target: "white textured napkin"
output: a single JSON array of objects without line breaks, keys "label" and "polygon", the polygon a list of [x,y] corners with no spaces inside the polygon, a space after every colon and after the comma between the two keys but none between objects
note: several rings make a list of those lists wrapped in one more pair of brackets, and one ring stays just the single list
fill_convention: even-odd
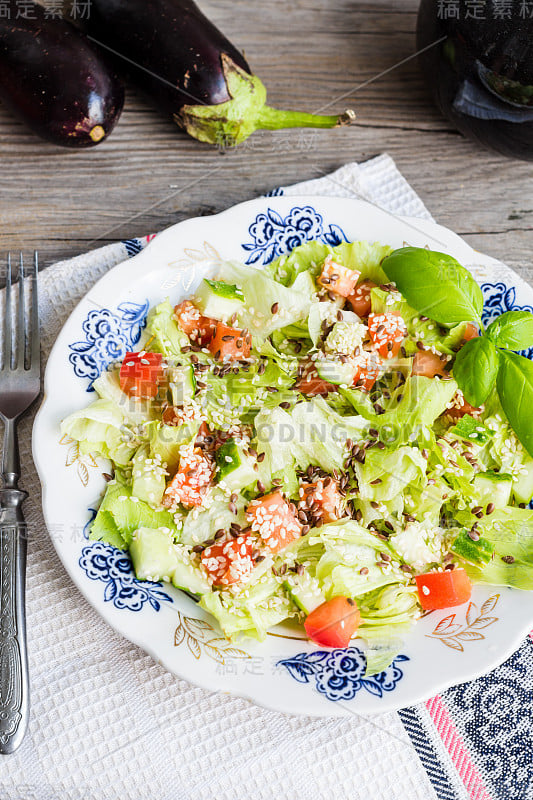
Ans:
[{"label": "white textured napkin", "polygon": [[[32,419],[29,415],[20,426],[24,486],[31,492],[25,507],[30,533],[27,580],[27,612],[31,681],[31,720],[27,737],[17,753],[0,759],[0,800],[198,800],[327,799],[344,800],[433,800],[437,796],[396,713],[366,719],[358,715],[341,719],[316,719],[286,716],[219,693],[209,693],[171,675],[138,648],[118,636],[85,601],[64,571],[44,526],[30,442]],[[350,163],[330,175],[285,188],[282,193],[359,197],[397,214],[431,218],[421,201],[399,173],[390,157],[383,155],[363,164]],[[52,266],[39,275],[45,357],[70,311],[101,274],[127,257],[125,245],[118,243]]]}]

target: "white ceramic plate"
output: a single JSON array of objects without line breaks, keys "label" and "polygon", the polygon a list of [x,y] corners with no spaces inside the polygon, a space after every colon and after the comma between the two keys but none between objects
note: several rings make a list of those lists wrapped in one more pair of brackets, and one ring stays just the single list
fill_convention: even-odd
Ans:
[{"label": "white ceramic plate", "polygon": [[356,639],[349,650],[318,650],[296,630],[276,628],[263,644],[246,641],[234,645],[222,640],[213,620],[182,593],[166,585],[136,581],[127,555],[106,544],[88,542],[84,532],[104,489],[103,464],[78,455],[76,444],[61,438],[59,424],[64,417],[94,400],[90,382],[111,362],[135,347],[149,306],[169,296],[174,303],[190,293],[219,258],[237,259],[260,266],[306,240],[319,239],[332,244],[366,238],[399,247],[405,243],[448,252],[469,268],[482,286],[486,303],[485,316],[488,320],[508,309],[533,306],[533,290],[507,267],[474,251],[454,233],[431,222],[396,217],[366,203],[353,200],[310,197],[262,198],[237,206],[217,216],[191,219],[162,232],[140,255],[115,267],[94,286],[68,319],[50,355],[45,378],[45,398],[34,425],[33,452],[43,487],[43,513],[58,552],[73,582],[108,623],[174,673],[205,688],[233,693],[278,711],[326,716],[359,713],[377,713],[413,704],[453,684],[469,680],[501,663],[516,649],[533,624],[533,595],[512,589],[475,586],[471,604],[428,615],[418,622],[393,665],[375,677],[364,679],[365,652]]}]

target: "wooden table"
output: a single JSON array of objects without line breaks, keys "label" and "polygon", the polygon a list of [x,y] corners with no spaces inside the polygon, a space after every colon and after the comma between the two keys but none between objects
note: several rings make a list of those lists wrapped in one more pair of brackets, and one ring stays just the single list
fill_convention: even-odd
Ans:
[{"label": "wooden table", "polygon": [[292,0],[262,0],[253,4],[246,0],[200,0],[203,9],[246,54],[253,67],[268,86],[270,104],[313,111],[333,101],[329,114],[352,106],[359,116],[353,128],[330,131],[257,132],[244,146],[223,154],[186,136],[156,112],[130,87],[123,116],[109,140],[93,150],[73,152],[51,146],[35,137],[2,108],[0,112],[0,251],[39,248],[43,266],[118,239],[154,232],[190,216],[214,213],[279,185],[315,177],[351,160],[362,160],[387,151],[438,221],[456,231],[477,249],[502,259],[532,281],[533,221],[533,164],[500,157],[462,138],[438,113],[431,102],[414,57],[361,88],[355,88],[414,54],[417,3],[413,0]]}]

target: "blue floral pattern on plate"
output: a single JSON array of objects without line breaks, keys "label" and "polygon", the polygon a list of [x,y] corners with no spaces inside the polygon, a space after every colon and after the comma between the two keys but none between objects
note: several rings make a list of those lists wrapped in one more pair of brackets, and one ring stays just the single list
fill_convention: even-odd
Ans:
[{"label": "blue floral pattern on plate", "polygon": [[295,680],[301,683],[310,683],[310,676],[314,677],[317,690],[330,701],[351,700],[362,689],[378,697],[382,697],[385,692],[393,691],[403,676],[403,671],[396,665],[409,659],[407,655],[398,654],[389,667],[377,674],[365,678],[366,660],[364,652],[358,648],[353,646],[346,649],[336,649],[329,651],[320,650],[308,653],[300,653],[290,658],[280,660],[276,664],[284,666]]},{"label": "blue floral pattern on plate", "polygon": [[110,364],[123,358],[126,352],[138,342],[142,330],[145,326],[149,305],[148,301],[142,304],[131,302],[122,302],[115,312],[105,308],[96,309],[89,312],[82,326],[85,339],[69,345],[70,352],[69,359],[76,375],[81,378],[88,378],[90,382],[87,391],[93,391],[92,386],[93,382]]},{"label": "blue floral pattern on plate", "polygon": [[[529,305],[519,305],[516,301],[516,288],[513,286],[508,287],[504,282],[488,283],[488,282],[481,285],[484,298],[484,307],[482,315],[483,324],[487,325],[502,314],[511,310],[521,310],[533,312],[533,307]],[[525,351],[522,351],[522,354],[533,360],[533,347]]]},{"label": "blue floral pattern on plate", "polygon": [[163,584],[160,582],[138,581],[134,575],[131,559],[126,552],[102,542],[94,542],[82,548],[79,564],[91,580],[101,581],[105,584],[104,593],[104,601],[113,603],[116,608],[138,612],[147,602],[156,611],[160,610],[162,601],[173,602],[172,598],[159,588]]},{"label": "blue floral pattern on plate", "polygon": [[334,223],[326,227],[322,215],[310,206],[292,208],[287,216],[283,217],[275,209],[268,208],[266,212],[258,215],[248,229],[253,241],[242,244],[242,248],[249,253],[245,264],[261,263],[265,266],[277,257],[308,241],[319,240],[331,246],[336,246],[348,240],[342,228]]}]

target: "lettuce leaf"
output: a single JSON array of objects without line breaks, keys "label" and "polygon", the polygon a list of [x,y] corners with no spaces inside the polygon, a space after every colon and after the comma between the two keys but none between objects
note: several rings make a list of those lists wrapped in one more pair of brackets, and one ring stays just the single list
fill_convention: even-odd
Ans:
[{"label": "lettuce leaf", "polygon": [[495,557],[484,567],[477,567],[466,563],[465,567],[471,578],[477,582],[493,585],[504,585],[520,589],[533,590],[533,512],[529,509],[507,507],[479,520],[478,529],[482,537],[491,543],[495,551]]},{"label": "lettuce leaf", "polygon": [[118,465],[123,466],[127,465],[141,442],[139,434],[134,432],[128,425],[123,413],[116,403],[110,400],[99,399],[87,407],[70,415],[61,424],[61,433],[78,441],[81,454],[95,453],[112,460]]},{"label": "lettuce leaf", "polygon": [[133,534],[138,528],[166,528],[174,533],[176,529],[172,514],[165,510],[155,511],[146,503],[132,496],[132,488],[118,472],[114,480],[109,483],[96,517],[91,527],[90,539],[107,542],[123,549],[127,549]]},{"label": "lettuce leaf", "polygon": [[158,352],[168,357],[179,357],[184,363],[190,359],[182,352],[182,348],[190,345],[188,337],[178,326],[173,317],[174,313],[174,308],[167,299],[155,307],[149,314],[146,330],[146,348],[152,351]]}]

